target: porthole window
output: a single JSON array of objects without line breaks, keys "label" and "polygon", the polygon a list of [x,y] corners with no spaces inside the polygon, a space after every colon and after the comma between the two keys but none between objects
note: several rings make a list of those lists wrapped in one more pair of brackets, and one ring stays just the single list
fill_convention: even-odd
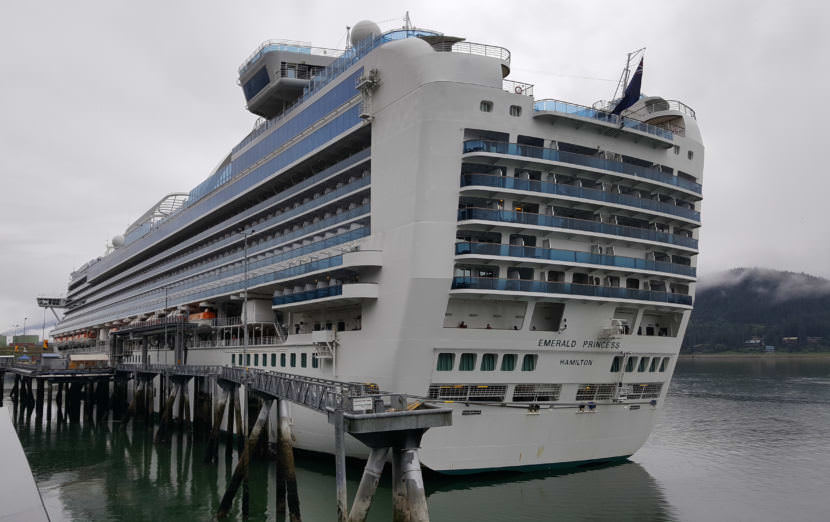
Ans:
[{"label": "porthole window", "polygon": [[517,105],[511,105],[509,109],[509,112],[510,116],[518,117],[521,116],[521,107]]},{"label": "porthole window", "polygon": [[488,112],[486,113],[492,112],[493,108],[493,101],[483,100],[480,103],[480,108],[481,112]]},{"label": "porthole window", "polygon": [[679,155],[680,149],[680,147],[676,145],[673,146],[674,153],[675,155]]},{"label": "porthole window", "polygon": [[515,369],[517,356],[514,354],[505,354],[502,358],[501,371],[512,371]]},{"label": "porthole window", "polygon": [[437,368],[436,366],[437,371],[452,371],[454,364],[454,353],[442,353],[438,355]]},{"label": "porthole window", "polygon": [[691,160],[693,159],[693,155],[694,155],[692,150],[689,150],[687,154],[688,159]]},{"label": "porthole window", "polygon": [[526,354],[523,358],[522,367],[522,371],[534,371],[536,368],[537,358],[538,356],[534,354]]}]

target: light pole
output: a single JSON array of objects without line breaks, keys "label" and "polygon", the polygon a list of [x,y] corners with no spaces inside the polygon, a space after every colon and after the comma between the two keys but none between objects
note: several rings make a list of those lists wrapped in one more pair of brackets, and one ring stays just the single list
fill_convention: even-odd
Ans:
[{"label": "light pole", "polygon": [[41,343],[46,340],[45,339],[45,327],[46,313],[46,309],[44,306],[43,315],[42,330],[41,339]]},{"label": "light pole", "polygon": [[23,326],[23,334],[22,334],[25,338],[26,332],[26,323],[28,319],[28,317],[24,317]]},{"label": "light pole", "polygon": [[247,308],[248,300],[248,266],[247,243],[248,236],[255,232],[253,229],[245,230],[240,228],[240,231],[243,235],[243,251],[244,273],[244,286],[243,303],[242,320],[244,332],[243,335],[243,359],[246,363],[246,372],[247,370],[247,351],[249,335],[248,332]]}]

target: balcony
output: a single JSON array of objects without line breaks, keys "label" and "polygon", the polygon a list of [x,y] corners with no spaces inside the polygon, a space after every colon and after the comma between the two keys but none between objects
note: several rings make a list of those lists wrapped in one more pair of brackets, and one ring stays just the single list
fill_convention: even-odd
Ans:
[{"label": "balcony", "polygon": [[378,285],[373,283],[352,283],[350,284],[340,284],[315,288],[298,292],[286,293],[273,297],[272,308],[276,310],[288,310],[297,311],[305,309],[318,309],[330,303],[337,306],[357,302],[368,299],[378,299]]},{"label": "balcony", "polygon": [[454,277],[452,283],[452,290],[475,290],[540,293],[611,299],[633,300],[665,303],[675,305],[692,306],[692,297],[688,295],[617,287],[607,287],[569,283],[514,279],[485,278],[481,277]]},{"label": "balcony", "polygon": [[645,229],[566,217],[542,215],[516,211],[478,208],[467,208],[458,210],[458,221],[474,220],[491,221],[555,228],[560,228],[627,237],[643,240],[670,244],[696,250],[699,242],[694,238],[662,232],[651,229]]},{"label": "balcony", "polygon": [[461,187],[468,187],[480,186],[529,191],[557,195],[587,199],[639,208],[659,212],[692,220],[698,223],[700,222],[700,213],[692,209],[648,199],[574,186],[488,174],[461,174]]},{"label": "balcony", "polygon": [[455,255],[462,255],[502,256],[506,257],[525,258],[570,263],[579,263],[668,273],[691,277],[696,277],[696,267],[673,263],[620,256],[606,255],[575,251],[490,243],[465,242],[455,244]]},{"label": "balcony", "polygon": [[633,131],[637,138],[644,138],[661,147],[670,148],[673,144],[673,134],[670,130],[643,122],[634,118],[624,117],[590,107],[570,103],[558,100],[548,99],[534,102],[534,111],[536,117],[551,119],[567,119],[578,124],[592,124],[612,133],[627,132]]},{"label": "balcony", "polygon": [[620,173],[635,176],[670,185],[699,194],[703,193],[701,185],[663,172],[658,169],[639,166],[623,162],[575,153],[540,147],[511,143],[482,140],[468,140],[463,143],[463,154],[479,152],[518,156],[582,166],[602,170]]}]

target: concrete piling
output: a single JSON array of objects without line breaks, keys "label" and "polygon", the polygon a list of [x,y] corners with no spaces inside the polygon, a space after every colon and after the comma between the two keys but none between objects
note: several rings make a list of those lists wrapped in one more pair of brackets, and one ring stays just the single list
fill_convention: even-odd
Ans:
[{"label": "concrete piling", "polygon": [[389,453],[389,448],[385,447],[383,448],[372,448],[368,459],[365,465],[364,471],[350,511],[348,521],[351,522],[362,522],[366,520],[370,508]]}]

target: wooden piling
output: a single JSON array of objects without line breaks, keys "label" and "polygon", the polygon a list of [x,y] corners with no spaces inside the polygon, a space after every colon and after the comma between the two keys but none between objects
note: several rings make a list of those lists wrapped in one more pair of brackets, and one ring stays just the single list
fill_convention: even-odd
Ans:
[{"label": "wooden piling", "polygon": [[221,423],[230,394],[229,390],[222,390],[222,394],[217,405],[213,424],[207,446],[207,452],[204,459],[205,463],[209,463],[217,459],[218,459],[218,446]]},{"label": "wooden piling", "polygon": [[300,521],[300,508],[293,451],[293,446],[289,415],[286,401],[279,401],[279,443],[278,447],[280,468],[279,472],[284,477],[289,515],[292,522]]},{"label": "wooden piling", "polygon": [[169,426],[171,418],[173,406],[175,402],[177,394],[180,394],[181,387],[180,383],[177,387],[174,383],[173,389],[167,399],[161,416],[158,430],[155,437],[155,444],[169,440]]},{"label": "wooden piling", "polygon": [[335,413],[334,424],[335,460],[336,496],[338,522],[347,522],[348,510],[348,498],[346,477],[345,432],[343,411],[338,411]]},{"label": "wooden piling", "polygon": [[263,428],[267,420],[273,401],[269,399],[264,402],[261,408],[256,422],[251,432],[250,436],[246,441],[241,457],[234,471],[226,491],[221,501],[219,509],[217,514],[217,518],[222,519],[226,517],[232,505],[233,499],[243,479],[247,474],[249,466],[250,456],[253,449],[257,444]]},{"label": "wooden piling", "polygon": [[348,521],[351,522],[362,522],[366,520],[370,507],[387,459],[389,452],[389,448],[372,448],[368,459],[350,511]]},{"label": "wooden piling", "polygon": [[47,420],[47,424],[51,424],[52,414],[52,404],[53,392],[52,388],[53,388],[52,382],[48,381],[47,384],[47,393],[46,406]]},{"label": "wooden piling", "polygon": [[42,425],[43,416],[44,396],[44,384],[43,379],[37,377],[36,382],[36,422],[38,426]]},{"label": "wooden piling", "polygon": [[56,400],[56,420],[59,425],[64,421],[65,415],[63,411],[63,401],[64,383],[59,382]]}]

